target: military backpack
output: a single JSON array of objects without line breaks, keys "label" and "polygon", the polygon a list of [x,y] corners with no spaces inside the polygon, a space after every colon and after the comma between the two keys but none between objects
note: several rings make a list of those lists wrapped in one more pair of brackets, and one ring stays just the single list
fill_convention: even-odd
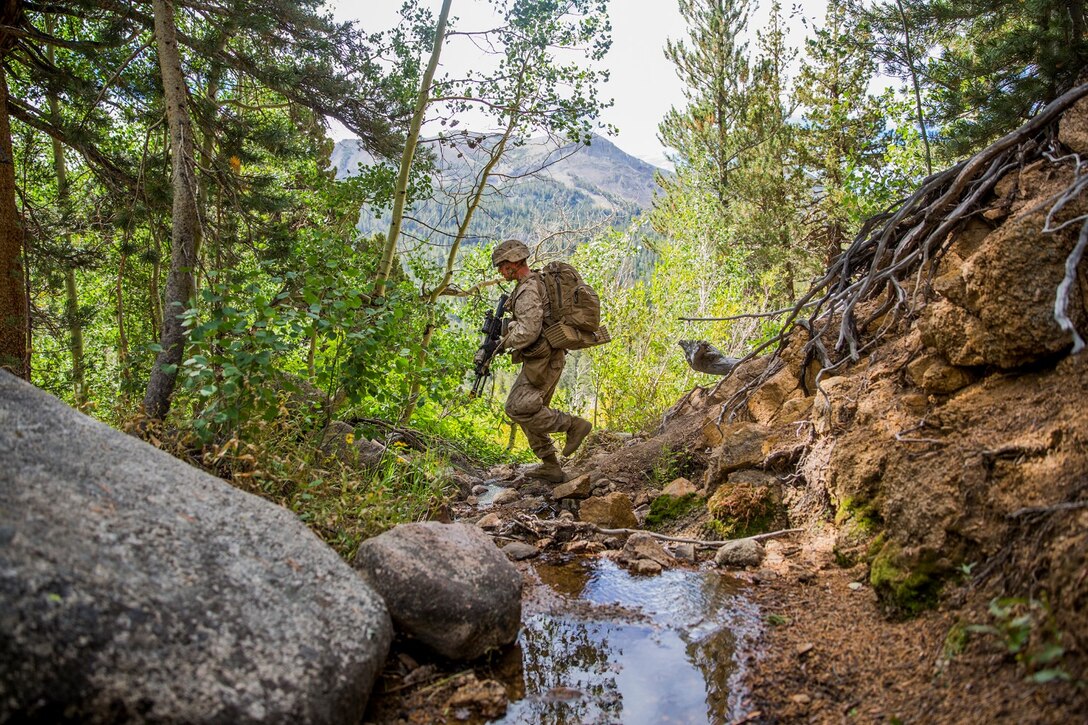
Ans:
[{"label": "military backpack", "polygon": [[583,279],[573,266],[565,262],[555,261],[547,264],[540,273],[549,299],[550,312],[544,323],[543,335],[553,348],[573,350],[603,344],[611,340],[606,328],[600,324],[600,300],[598,295]]}]

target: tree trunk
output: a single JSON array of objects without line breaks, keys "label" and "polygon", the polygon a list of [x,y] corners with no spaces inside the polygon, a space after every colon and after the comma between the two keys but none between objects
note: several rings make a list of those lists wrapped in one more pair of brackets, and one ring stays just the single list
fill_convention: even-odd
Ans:
[{"label": "tree trunk", "polygon": [[444,41],[451,0],[443,0],[430,59],[421,82],[415,109],[402,155],[396,188],[394,194],[394,204],[390,227],[377,272],[374,290],[374,297],[384,296],[388,280],[390,276],[405,207],[409,175],[426,109],[430,99],[430,89],[440,56]]},{"label": "tree trunk", "polygon": [[[29,363],[27,339],[28,312],[23,267],[24,232],[16,200],[16,182],[10,122],[7,110],[8,92],[5,69],[0,62],[0,367],[24,379],[29,379]],[[9,26],[14,24],[9,16],[16,12],[12,6],[16,3],[4,2],[2,24]],[[7,41],[4,31],[0,31],[0,52]]]},{"label": "tree trunk", "polygon": [[172,211],[171,262],[166,284],[160,350],[152,369],[143,405],[145,414],[152,419],[163,419],[168,412],[176,384],[177,368],[182,359],[187,335],[181,319],[193,293],[196,246],[200,223],[197,203],[198,193],[191,122],[187,106],[188,92],[182,69],[174,22],[174,5],[172,0],[153,0],[156,41],[171,142],[172,172]]},{"label": "tree trunk", "polygon": [[[65,316],[69,328],[74,402],[78,406],[83,404],[86,399],[84,372],[84,351],[81,321],[79,315],[79,303],[74,263],[70,263],[66,270],[66,297]],[[69,213],[69,193],[64,146],[56,137],[52,141],[58,201],[60,207],[65,214]],[[58,128],[62,127],[62,123],[59,99],[55,92],[49,92],[48,100],[52,122]],[[53,17],[49,17],[46,21],[47,32],[52,35],[54,31]],[[50,63],[54,63],[54,49],[51,44],[47,49],[47,57]],[[64,233],[65,248],[72,249],[71,235]]]},{"label": "tree trunk", "polygon": [[917,117],[924,148],[928,176],[933,174],[931,154],[924,112],[923,110],[918,75],[914,63],[908,20],[901,0],[895,0],[899,11],[904,33],[904,43],[905,55],[912,82],[915,99]]}]

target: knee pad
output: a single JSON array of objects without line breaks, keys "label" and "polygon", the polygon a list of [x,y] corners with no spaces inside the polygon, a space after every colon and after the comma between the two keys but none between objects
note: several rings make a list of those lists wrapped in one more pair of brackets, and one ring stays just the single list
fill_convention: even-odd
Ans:
[{"label": "knee pad", "polygon": [[515,390],[506,401],[505,411],[512,420],[519,421],[531,417],[544,407],[542,395],[539,390],[526,386],[519,390]]}]

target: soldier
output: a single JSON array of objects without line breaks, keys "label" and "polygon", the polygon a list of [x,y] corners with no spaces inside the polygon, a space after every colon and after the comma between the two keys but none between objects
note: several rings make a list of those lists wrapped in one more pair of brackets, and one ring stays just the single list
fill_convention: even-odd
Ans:
[{"label": "soldier", "polygon": [[563,482],[566,477],[559,463],[550,433],[563,432],[567,433],[562,455],[572,455],[593,428],[591,422],[549,407],[553,395],[565,364],[566,350],[552,348],[541,334],[550,315],[549,299],[543,282],[537,272],[530,269],[527,263],[529,251],[525,243],[512,239],[501,243],[492,252],[492,263],[507,281],[517,281],[508,304],[512,317],[508,330],[500,342],[499,349],[510,349],[513,361],[523,365],[509,393],[505,406],[506,414],[521,426],[532,449],[543,462],[527,470],[527,475],[553,482]]}]

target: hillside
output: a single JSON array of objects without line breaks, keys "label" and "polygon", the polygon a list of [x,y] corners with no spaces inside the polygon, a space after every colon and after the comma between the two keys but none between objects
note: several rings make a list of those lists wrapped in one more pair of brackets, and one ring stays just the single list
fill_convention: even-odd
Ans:
[{"label": "hillside", "polygon": [[[580,229],[563,246],[574,244],[603,227],[622,227],[641,211],[649,209],[657,188],[654,176],[663,170],[627,154],[603,137],[594,136],[590,145],[579,147],[569,145],[558,149],[549,148],[537,141],[509,150],[496,170],[496,187],[487,194],[470,230],[470,241],[510,237],[537,239],[559,229]],[[435,160],[446,187],[437,191],[437,199],[418,205],[411,212],[403,230],[409,238],[427,239],[435,236],[427,227],[433,227],[448,233],[456,227],[450,210],[452,197],[450,180],[465,180],[483,164],[482,144],[470,149],[462,144],[463,156],[447,151]],[[337,142],[330,160],[340,178],[358,174],[360,165],[373,164],[373,158],[362,149],[356,139]],[[388,215],[377,217],[364,210],[358,227],[363,233],[384,232],[388,227]],[[531,176],[522,176],[542,167],[547,167]]]}]

